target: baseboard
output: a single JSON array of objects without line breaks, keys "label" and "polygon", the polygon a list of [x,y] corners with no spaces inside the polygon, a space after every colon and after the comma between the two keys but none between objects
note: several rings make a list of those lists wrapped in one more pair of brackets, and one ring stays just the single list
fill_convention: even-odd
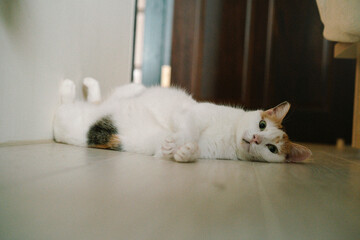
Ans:
[{"label": "baseboard", "polygon": [[43,144],[54,143],[54,141],[49,139],[44,139],[46,140],[37,140],[21,141],[12,141],[0,143],[0,147],[15,146],[26,145]]}]

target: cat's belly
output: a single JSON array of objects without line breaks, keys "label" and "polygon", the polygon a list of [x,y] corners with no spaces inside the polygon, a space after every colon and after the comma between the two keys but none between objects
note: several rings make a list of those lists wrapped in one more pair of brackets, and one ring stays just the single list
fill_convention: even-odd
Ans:
[{"label": "cat's belly", "polygon": [[159,122],[149,111],[143,110],[145,111],[133,112],[130,111],[125,114],[116,114],[115,117],[118,130],[118,136],[121,143],[121,147],[123,151],[139,153],[148,155],[152,155],[156,154],[161,147],[161,145],[166,137],[170,135],[171,131],[166,127],[159,123]]}]

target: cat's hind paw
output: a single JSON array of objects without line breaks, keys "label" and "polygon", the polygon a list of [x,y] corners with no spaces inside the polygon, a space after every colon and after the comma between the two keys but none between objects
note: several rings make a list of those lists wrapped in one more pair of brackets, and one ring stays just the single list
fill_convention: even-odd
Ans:
[{"label": "cat's hind paw", "polygon": [[165,139],[164,143],[163,143],[161,148],[162,156],[167,159],[173,159],[175,151],[176,151],[176,145],[175,140],[171,137],[169,137]]},{"label": "cat's hind paw", "polygon": [[87,101],[93,103],[97,103],[101,101],[101,95],[100,88],[99,84],[97,80],[93,78],[87,77],[88,78],[84,78],[83,83],[84,89],[87,95]]},{"label": "cat's hind paw", "polygon": [[60,93],[61,102],[62,104],[66,104],[74,102],[76,93],[76,89],[75,85],[73,81],[69,79],[66,79],[61,82],[61,83],[59,91]]},{"label": "cat's hind paw", "polygon": [[189,162],[193,162],[196,160],[198,151],[198,145],[195,143],[187,143],[179,148],[174,155],[174,157],[175,161],[180,162],[184,162],[182,163]]}]

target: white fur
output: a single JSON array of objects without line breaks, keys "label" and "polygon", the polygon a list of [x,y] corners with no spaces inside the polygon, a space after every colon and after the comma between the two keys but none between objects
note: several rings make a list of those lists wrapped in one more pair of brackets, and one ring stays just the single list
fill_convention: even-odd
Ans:
[{"label": "white fur", "polygon": [[[111,115],[118,130],[118,135],[123,150],[138,153],[173,159],[179,162],[190,162],[198,158],[238,159],[247,160],[263,160],[271,162],[281,162],[285,160],[285,156],[271,153],[265,145],[271,143],[274,138],[281,136],[284,132],[275,127],[270,121],[264,131],[259,131],[259,123],[261,110],[248,112],[241,109],[207,103],[198,103],[182,90],[173,88],[164,88],[156,87],[146,88],[142,85],[136,84],[130,84],[117,88],[107,100],[99,104],[93,103],[100,101],[100,92],[99,85],[95,79],[86,78],[83,83],[88,89],[88,102],[74,102],[75,85],[69,80],[64,80],[60,86],[61,104],[56,113],[54,123],[54,137],[56,141],[82,146],[86,146],[87,140],[87,132],[92,124],[105,115]],[[264,141],[260,144],[251,144],[250,149],[243,139],[250,139],[255,134],[260,134]],[[281,143],[276,146],[281,148]]]},{"label": "white fur", "polygon": [[87,89],[87,101],[91,103],[99,103],[101,100],[101,94],[99,85],[98,81],[92,78],[88,77],[83,80],[84,87]]}]

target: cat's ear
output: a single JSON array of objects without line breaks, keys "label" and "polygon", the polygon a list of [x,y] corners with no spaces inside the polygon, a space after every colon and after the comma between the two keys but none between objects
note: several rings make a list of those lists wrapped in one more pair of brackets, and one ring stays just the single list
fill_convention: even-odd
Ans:
[{"label": "cat's ear", "polygon": [[287,155],[286,160],[288,162],[298,162],[303,161],[311,156],[312,154],[311,150],[304,146],[298,144],[292,143],[290,143],[290,153]]},{"label": "cat's ear", "polygon": [[266,110],[265,113],[270,116],[274,117],[280,121],[281,123],[283,119],[284,119],[290,108],[291,104],[288,102],[286,101],[282,103],[273,108]]}]

